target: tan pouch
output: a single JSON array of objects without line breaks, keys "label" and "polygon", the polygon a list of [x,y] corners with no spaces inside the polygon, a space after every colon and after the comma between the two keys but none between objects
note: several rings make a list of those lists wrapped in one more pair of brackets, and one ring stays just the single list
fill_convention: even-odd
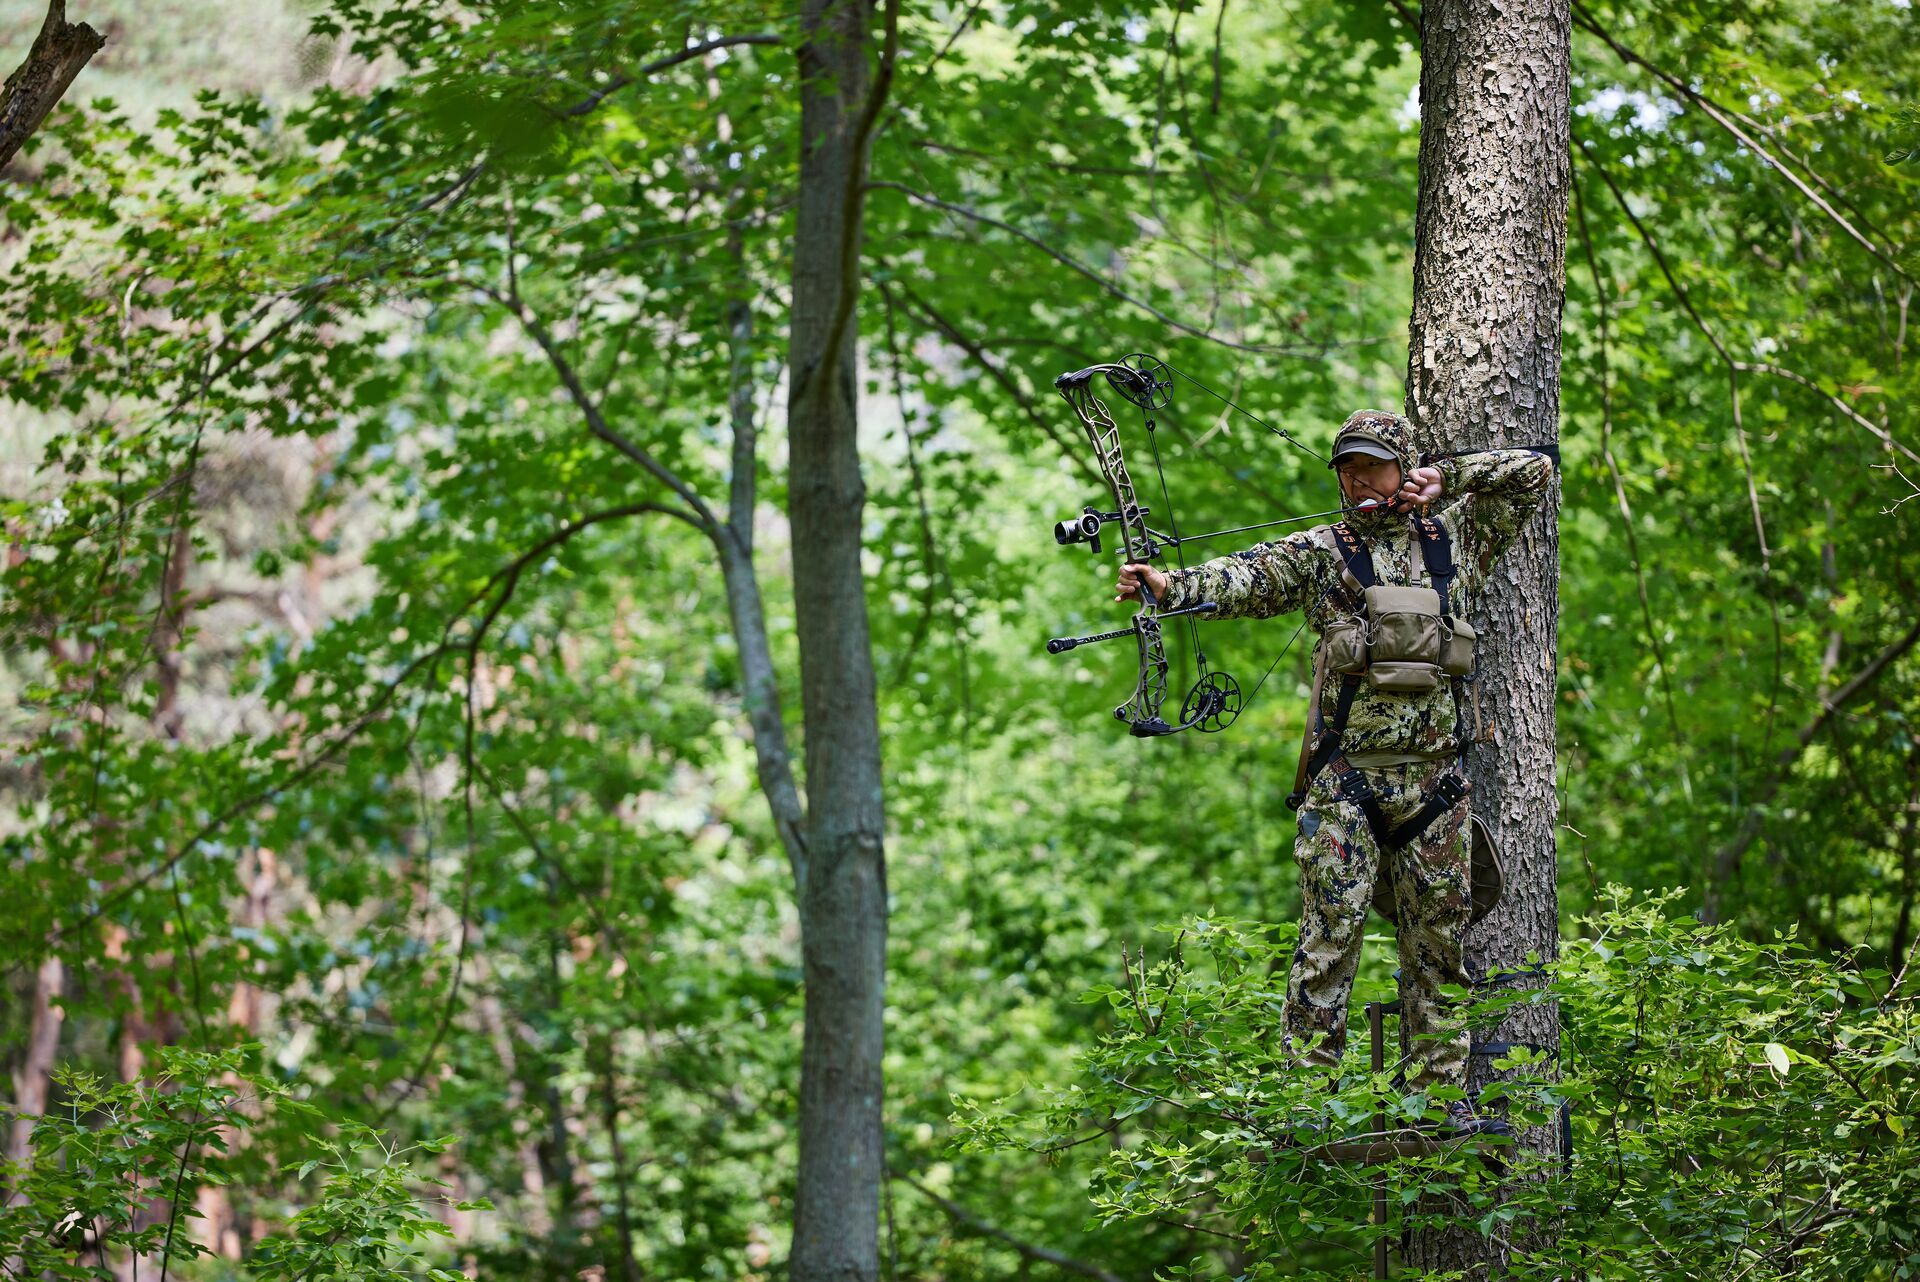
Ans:
[{"label": "tan pouch", "polygon": [[1365,591],[1368,626],[1369,657],[1372,663],[1419,663],[1437,667],[1441,657],[1442,629],[1440,598],[1437,592],[1428,587],[1375,585]]},{"label": "tan pouch", "polygon": [[1473,670],[1477,634],[1464,618],[1450,615],[1445,617],[1444,637],[1440,662],[1442,669],[1451,676],[1468,676]]},{"label": "tan pouch", "polygon": [[1440,597],[1434,589],[1421,586],[1375,585],[1364,592],[1368,622],[1369,681],[1374,688],[1395,693],[1416,694],[1432,691],[1439,683],[1443,633]]},{"label": "tan pouch", "polygon": [[1366,671],[1368,664],[1368,652],[1365,623],[1357,618],[1343,618],[1332,621],[1324,630],[1322,644],[1325,656],[1325,671],[1346,675],[1359,675]]},{"label": "tan pouch", "polygon": [[1439,685],[1441,670],[1437,664],[1402,661],[1389,661],[1375,660],[1368,668],[1369,682],[1377,689],[1396,693],[1409,694],[1425,693],[1434,690]]}]

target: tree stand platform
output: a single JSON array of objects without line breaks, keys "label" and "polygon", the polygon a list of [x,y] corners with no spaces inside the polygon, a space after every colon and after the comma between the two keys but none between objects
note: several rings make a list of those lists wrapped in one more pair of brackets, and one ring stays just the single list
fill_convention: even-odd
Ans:
[{"label": "tree stand platform", "polygon": [[[1469,1145],[1483,1147],[1480,1138],[1471,1136],[1443,1139],[1412,1129],[1389,1130],[1384,1108],[1375,1114],[1373,1131],[1369,1137],[1328,1143],[1297,1150],[1303,1160],[1382,1166],[1393,1158],[1429,1155]],[[1385,1016],[1400,1014],[1399,1002],[1367,1002],[1366,1009],[1370,1039],[1370,1067],[1376,1074],[1385,1070]],[[1384,1169],[1373,1179],[1371,1223],[1384,1228],[1388,1212],[1388,1178]],[[1386,1279],[1390,1276],[1388,1243],[1384,1234],[1375,1241],[1373,1278]],[[1280,1150],[1271,1149],[1253,1154],[1253,1161],[1264,1162]],[[1498,1154],[1482,1154],[1490,1162],[1498,1162]]]}]

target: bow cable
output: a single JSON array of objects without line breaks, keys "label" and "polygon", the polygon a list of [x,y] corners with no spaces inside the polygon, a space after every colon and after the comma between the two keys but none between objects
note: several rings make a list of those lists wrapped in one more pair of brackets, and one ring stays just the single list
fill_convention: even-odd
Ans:
[{"label": "bow cable", "polygon": [[1168,363],[1160,362],[1169,372],[1191,384],[1203,392],[1245,416],[1290,444],[1324,463],[1329,462],[1327,458],[1300,441],[1285,429],[1274,426],[1229,398]]}]

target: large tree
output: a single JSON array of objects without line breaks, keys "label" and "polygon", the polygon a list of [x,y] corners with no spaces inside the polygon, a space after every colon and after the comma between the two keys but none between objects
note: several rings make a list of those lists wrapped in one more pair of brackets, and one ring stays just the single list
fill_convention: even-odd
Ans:
[{"label": "large tree", "polygon": [[[1421,133],[1413,301],[1409,330],[1407,413],[1427,445],[1450,451],[1559,442],[1561,334],[1569,179],[1570,15],[1567,0],[1533,0],[1499,7],[1460,0],[1431,0],[1422,8]],[[1559,558],[1556,497],[1502,561],[1475,611],[1481,648],[1479,701],[1488,713],[1485,739],[1468,758],[1476,812],[1488,822],[1505,856],[1507,892],[1501,904],[1468,937],[1468,973],[1539,986],[1545,978],[1526,974],[1558,953],[1555,761],[1555,709]],[[1409,1262],[1427,1268],[1459,1268],[1483,1263],[1496,1241],[1458,1228],[1415,1235]],[[1488,1039],[1558,1048],[1556,1008],[1546,1003],[1517,1005]],[[1470,1091],[1488,1081],[1490,1057],[1479,1054],[1470,1066]],[[1548,1145],[1556,1132],[1546,1127],[1531,1142]]]}]

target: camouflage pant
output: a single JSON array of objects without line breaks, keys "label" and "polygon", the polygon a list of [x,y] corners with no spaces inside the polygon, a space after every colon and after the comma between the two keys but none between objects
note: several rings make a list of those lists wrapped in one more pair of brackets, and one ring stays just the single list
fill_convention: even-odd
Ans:
[{"label": "camouflage pant", "polygon": [[[1452,1015],[1440,994],[1441,985],[1466,985],[1462,962],[1462,937],[1472,909],[1468,884],[1467,801],[1437,818],[1415,843],[1382,853],[1357,803],[1337,797],[1337,782],[1329,769],[1316,778],[1300,815],[1295,849],[1303,895],[1299,945],[1292,960],[1283,1019],[1288,1053],[1311,1065],[1337,1066],[1346,1041],[1348,1002],[1357,967],[1376,874],[1390,877],[1398,907],[1402,1056],[1425,1064],[1408,1079],[1415,1088],[1441,1081],[1464,1086],[1470,1038],[1463,1019]],[[1428,790],[1452,765],[1447,760],[1364,770],[1390,824],[1402,823],[1420,809]]]}]

